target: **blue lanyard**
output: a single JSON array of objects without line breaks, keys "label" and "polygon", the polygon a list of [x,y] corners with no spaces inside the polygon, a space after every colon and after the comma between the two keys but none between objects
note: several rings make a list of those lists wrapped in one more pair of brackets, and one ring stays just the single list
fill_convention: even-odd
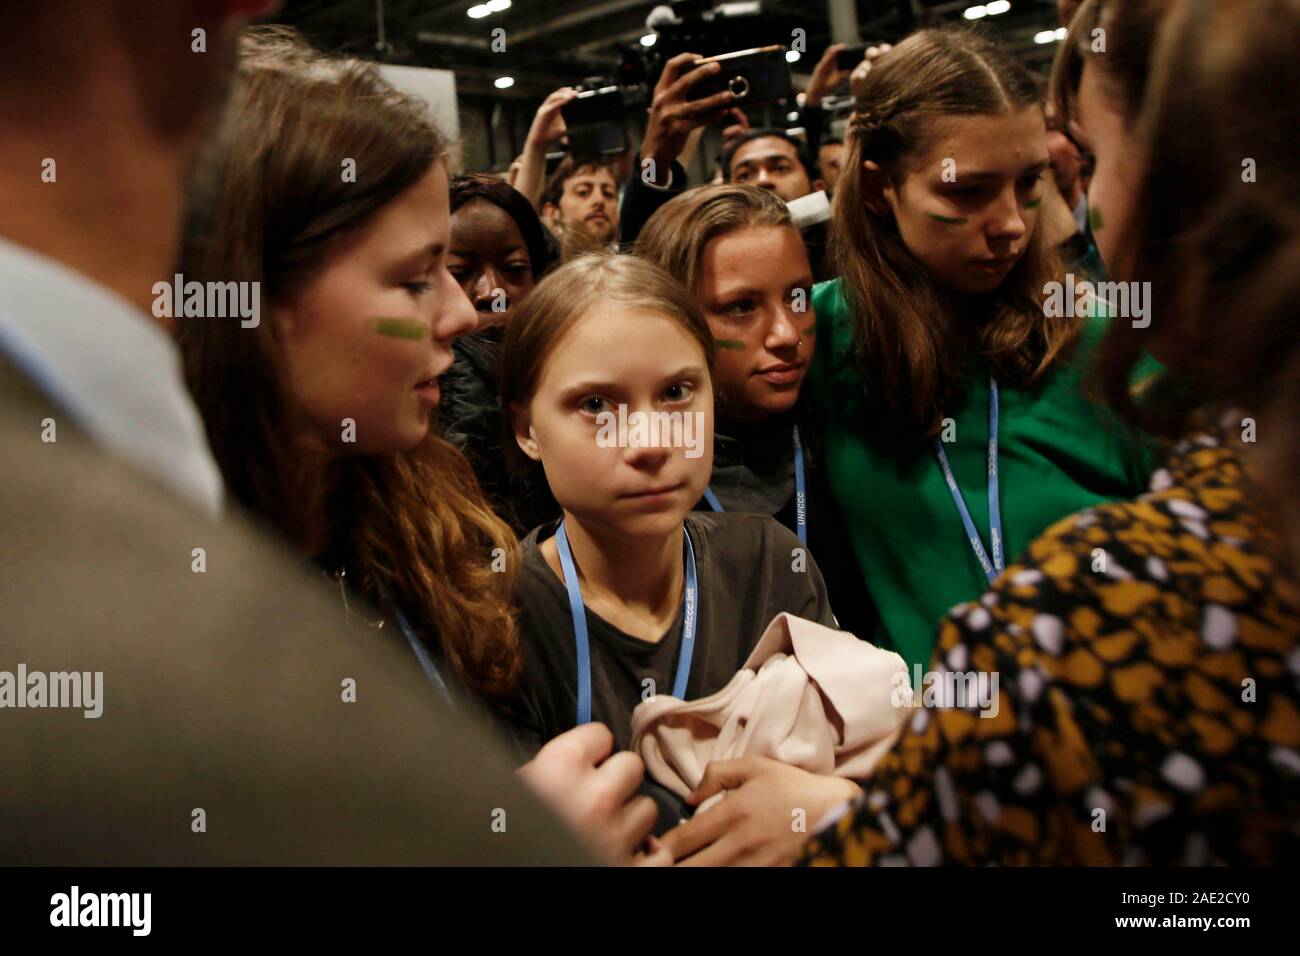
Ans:
[{"label": "blue lanyard", "polygon": [[[807,505],[803,446],[796,426],[793,431],[796,513],[796,531],[801,544],[807,545]],[[725,512],[724,508],[711,487],[705,490],[704,496],[711,509],[716,512]]]},{"label": "blue lanyard", "polygon": [[[591,721],[591,663],[586,613],[565,527],[565,522],[561,520],[556,539],[573,622],[577,657],[578,683],[577,725],[581,725]],[[679,660],[673,688],[673,696],[684,700],[693,655],[698,601],[696,563],[689,531],[683,528],[685,559],[684,616]]]},{"label": "blue lanyard", "polygon": [[940,438],[933,439],[933,448],[970,543],[990,583],[1004,570],[1002,524],[999,500],[999,462],[998,457],[999,395],[996,380],[990,379],[988,453],[987,458],[988,488],[988,502],[991,530],[992,561],[988,555],[952,471]]},{"label": "blue lanyard", "polygon": [[396,605],[391,605],[401,630],[407,639],[434,687],[448,704],[453,703],[450,693],[427,649],[415,634],[405,615]]}]

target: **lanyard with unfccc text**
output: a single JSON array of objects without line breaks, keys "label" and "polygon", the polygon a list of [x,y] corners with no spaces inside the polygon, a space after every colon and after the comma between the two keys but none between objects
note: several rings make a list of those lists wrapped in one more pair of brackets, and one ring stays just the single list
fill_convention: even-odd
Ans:
[{"label": "lanyard with unfccc text", "polygon": [[999,461],[998,457],[999,395],[996,380],[990,378],[988,455],[987,459],[988,503],[991,531],[992,561],[987,553],[956,481],[940,439],[933,439],[933,448],[971,546],[991,584],[1004,569],[1002,524],[999,500]]},{"label": "lanyard with unfccc text", "polygon": [[[586,613],[567,535],[564,521],[561,521],[556,537],[564,580],[567,591],[573,623],[577,658],[578,684],[577,724],[581,725],[591,721],[591,665]],[[695,557],[689,531],[684,528],[685,581],[684,592],[684,612],[680,653],[673,689],[673,696],[684,701],[693,655],[698,606],[697,575]]]},{"label": "lanyard with unfccc text", "polygon": [[[807,506],[804,461],[804,454],[797,426],[793,430],[794,463],[796,492],[796,531],[801,544],[807,545]],[[724,507],[710,487],[705,490],[704,496],[711,509],[716,512],[725,512]]]}]

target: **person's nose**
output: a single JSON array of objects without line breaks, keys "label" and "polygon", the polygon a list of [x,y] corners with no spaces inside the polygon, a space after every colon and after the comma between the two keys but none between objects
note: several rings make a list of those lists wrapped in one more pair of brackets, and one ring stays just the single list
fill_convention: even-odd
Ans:
[{"label": "person's nose", "polygon": [[[647,401],[627,406],[626,413],[628,420],[628,443],[624,450],[624,462],[639,471],[655,473],[668,462],[673,450],[669,441],[663,441],[655,414],[657,410],[653,401]],[[637,418],[645,418],[646,428],[636,428]],[[634,446],[633,442],[634,436],[644,440]]]},{"label": "person's nose", "polygon": [[[658,471],[667,463],[673,452],[671,445],[653,444],[638,445],[634,447],[629,439],[628,447],[624,448],[624,461],[633,468],[639,471],[653,473]],[[652,440],[656,439],[658,434],[651,436]]]},{"label": "person's nose", "polygon": [[433,338],[438,341],[449,341],[457,336],[474,331],[479,326],[475,309],[465,291],[449,272],[442,270],[444,290],[440,308],[433,325]]},{"label": "person's nose", "polygon": [[1023,237],[1026,231],[1023,215],[1014,189],[1010,189],[999,197],[987,231],[988,239],[1003,242],[1013,242]]},{"label": "person's nose", "polygon": [[800,317],[782,305],[777,311],[764,342],[765,347],[773,353],[796,348],[802,336],[797,321]]},{"label": "person's nose", "polygon": [[504,300],[505,294],[500,277],[494,269],[487,267],[476,278],[471,289],[471,299],[476,309],[481,312],[494,311],[494,305],[499,296]]}]

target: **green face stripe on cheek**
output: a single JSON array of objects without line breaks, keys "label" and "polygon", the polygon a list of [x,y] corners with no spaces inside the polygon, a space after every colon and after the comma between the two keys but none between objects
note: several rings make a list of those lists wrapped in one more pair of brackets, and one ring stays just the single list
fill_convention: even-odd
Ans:
[{"label": "green face stripe on cheek", "polygon": [[719,339],[715,341],[716,346],[720,348],[735,350],[743,350],[747,347],[743,341],[726,339]]},{"label": "green face stripe on cheek", "polygon": [[956,225],[968,223],[968,218],[962,217],[948,217],[927,211],[925,215],[934,220],[945,224]]},{"label": "green face stripe on cheek", "polygon": [[430,327],[418,320],[401,318],[381,318],[374,320],[376,333],[388,337],[419,341],[430,337],[431,333]]},{"label": "green face stripe on cheek", "polygon": [[1041,196],[1040,198],[1030,201],[1024,203],[1023,206],[1024,208],[1029,209],[1037,208],[1042,202]]},{"label": "green face stripe on cheek", "polygon": [[813,322],[803,329],[801,330],[803,334],[807,335],[816,331],[816,322]]},{"label": "green face stripe on cheek", "polygon": [[1091,228],[1095,231],[1102,228],[1104,224],[1102,215],[1099,208],[1093,206],[1089,206],[1089,220]]}]

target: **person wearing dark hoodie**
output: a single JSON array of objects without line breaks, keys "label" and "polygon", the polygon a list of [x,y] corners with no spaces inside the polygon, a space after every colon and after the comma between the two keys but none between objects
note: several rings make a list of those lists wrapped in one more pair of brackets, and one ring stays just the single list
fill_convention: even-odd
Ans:
[{"label": "person wearing dark hoodie", "polygon": [[454,177],[450,186],[451,228],[448,268],[473,305],[479,318],[478,329],[453,341],[454,364],[442,379],[442,395],[438,412],[443,435],[467,457],[491,505],[520,534],[559,515],[559,509],[540,474],[511,472],[502,451],[503,425],[498,401],[497,368],[500,345],[511,315],[532,290],[537,281],[558,259],[558,247],[526,198],[514,188],[490,175],[474,174]]}]

